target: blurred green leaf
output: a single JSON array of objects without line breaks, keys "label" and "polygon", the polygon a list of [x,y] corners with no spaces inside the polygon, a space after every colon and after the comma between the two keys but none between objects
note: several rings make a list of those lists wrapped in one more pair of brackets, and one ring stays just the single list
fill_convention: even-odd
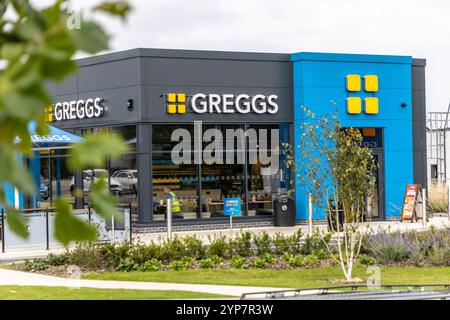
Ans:
[{"label": "blurred green leaf", "polygon": [[69,157],[68,162],[70,167],[74,169],[93,168],[103,166],[108,156],[112,159],[117,158],[128,150],[128,147],[119,136],[100,134],[102,135],[90,136],[86,137],[84,141],[73,146],[73,147],[69,152]]},{"label": "blurred green leaf", "polygon": [[107,177],[104,177],[94,182],[92,186],[91,193],[92,205],[95,211],[100,215],[105,218],[111,218],[112,215],[118,216],[117,207],[117,199],[110,195],[108,188]]},{"label": "blurred green leaf", "polygon": [[97,52],[107,50],[108,48],[108,36],[99,25],[93,22],[89,21],[82,21],[80,29],[74,29],[70,30],[70,34],[77,48],[82,51],[93,54]]},{"label": "blurred green leaf", "polygon": [[27,220],[28,220],[22,212],[14,209],[10,207],[7,207],[6,212],[6,220],[10,228],[13,232],[21,237],[25,238],[29,238],[29,233],[26,226]]},{"label": "blurred green leaf", "polygon": [[127,2],[123,1],[113,1],[111,2],[104,2],[98,5],[93,8],[93,11],[97,11],[107,13],[113,15],[119,16],[120,18],[124,20],[132,9],[132,8]]},{"label": "blurred green leaf", "polygon": [[62,199],[57,199],[55,202],[57,210],[57,214],[55,218],[55,238],[65,246],[69,245],[73,241],[92,241],[96,240],[97,236],[97,231],[95,227],[83,221],[79,218],[75,217],[72,212],[70,204],[66,200]]}]

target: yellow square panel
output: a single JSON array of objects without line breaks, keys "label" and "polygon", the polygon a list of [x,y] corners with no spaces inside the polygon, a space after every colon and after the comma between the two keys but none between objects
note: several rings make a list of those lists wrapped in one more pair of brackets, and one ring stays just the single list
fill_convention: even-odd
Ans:
[{"label": "yellow square panel", "polygon": [[173,114],[177,113],[177,105],[173,104],[169,104],[168,106],[167,104],[167,111],[169,114]]},{"label": "yellow square panel", "polygon": [[366,97],[365,100],[365,113],[370,114],[378,114],[379,104],[378,98],[374,97]]},{"label": "yellow square panel", "polygon": [[365,77],[364,75],[365,91],[370,92],[377,92],[378,90],[378,76],[376,75],[366,75]]},{"label": "yellow square panel", "polygon": [[184,104],[178,104],[177,109],[179,114],[180,113],[186,113],[186,105]]},{"label": "yellow square panel", "polygon": [[167,96],[167,102],[172,103],[176,102],[176,94],[174,93],[168,93]]},{"label": "yellow square panel", "polygon": [[186,101],[186,94],[182,93],[181,94],[177,94],[177,102],[181,103],[185,103]]},{"label": "yellow square panel", "polygon": [[360,91],[361,89],[361,75],[351,74],[346,76],[346,83],[347,91],[354,92]]},{"label": "yellow square panel", "polygon": [[361,98],[359,97],[348,97],[347,100],[347,112],[350,114],[357,114],[361,113],[362,107]]}]

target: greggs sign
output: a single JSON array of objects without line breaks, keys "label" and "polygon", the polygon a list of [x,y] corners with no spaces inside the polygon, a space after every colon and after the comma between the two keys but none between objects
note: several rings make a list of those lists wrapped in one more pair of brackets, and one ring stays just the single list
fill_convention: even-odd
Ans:
[{"label": "greggs sign", "polygon": [[58,102],[53,105],[53,109],[51,113],[52,117],[52,121],[74,120],[88,118],[98,118],[103,116],[105,109],[102,104],[105,99],[98,97],[94,98],[89,98],[85,100],[82,99],[63,102]]}]

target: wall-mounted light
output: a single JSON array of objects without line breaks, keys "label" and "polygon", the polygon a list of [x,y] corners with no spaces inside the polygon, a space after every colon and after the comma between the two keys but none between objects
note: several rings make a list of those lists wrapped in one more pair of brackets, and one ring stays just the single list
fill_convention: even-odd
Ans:
[{"label": "wall-mounted light", "polygon": [[133,99],[128,99],[127,102],[127,110],[131,112],[131,110],[132,112],[134,107],[133,104]]}]

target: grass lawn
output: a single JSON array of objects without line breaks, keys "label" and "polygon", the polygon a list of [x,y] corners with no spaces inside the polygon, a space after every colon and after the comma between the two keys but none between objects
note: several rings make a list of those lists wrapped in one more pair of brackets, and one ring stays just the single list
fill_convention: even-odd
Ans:
[{"label": "grass lawn", "polygon": [[225,296],[211,294],[183,291],[133,290],[117,289],[105,289],[83,288],[77,289],[73,288],[59,287],[35,286],[0,286],[0,300],[126,300],[149,299],[195,299],[218,298],[229,298]]},{"label": "grass lawn", "polygon": [[[343,279],[342,272],[339,268],[327,268],[282,270],[257,270],[253,269],[245,270],[222,270],[218,269],[212,270],[161,271],[153,272],[113,272],[98,274],[86,274],[84,278],[90,279],[113,280],[159,282],[235,285],[296,288],[319,287],[337,285],[330,282],[335,279]],[[381,267],[381,280],[382,284],[405,284],[450,283],[450,267]],[[365,280],[370,276],[363,267],[357,267],[354,272],[354,277],[358,277]]]}]

